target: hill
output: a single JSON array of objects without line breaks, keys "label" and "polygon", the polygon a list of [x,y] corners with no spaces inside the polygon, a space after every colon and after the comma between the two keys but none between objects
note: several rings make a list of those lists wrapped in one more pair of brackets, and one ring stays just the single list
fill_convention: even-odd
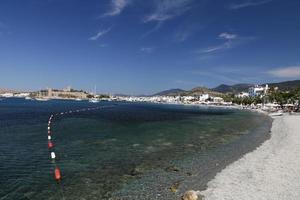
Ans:
[{"label": "hill", "polygon": [[222,84],[214,88],[212,88],[212,90],[217,92],[224,93],[239,93],[243,91],[248,91],[248,88],[254,85],[252,84],[243,84],[245,83],[241,84],[229,85]]},{"label": "hill", "polygon": [[193,90],[188,91],[186,95],[193,96],[198,96],[204,94],[208,94],[212,96],[222,96],[222,93],[215,91],[212,90],[205,87],[197,87],[195,88],[191,89]]},{"label": "hill", "polygon": [[187,91],[180,89],[170,89],[168,90],[162,91],[152,95],[153,96],[176,96],[181,94]]},{"label": "hill", "polygon": [[212,90],[204,87],[197,87],[188,91],[180,89],[173,89],[160,92],[153,95],[154,96],[196,96],[194,95],[198,96],[202,94],[209,94],[213,96],[221,96],[222,94],[218,92]]},{"label": "hill", "polygon": [[[155,94],[151,96],[153,96],[157,95],[158,96],[178,96],[176,95],[185,96],[191,96],[205,94],[203,93],[209,94],[212,96],[222,96],[222,94],[227,93],[232,93],[236,94],[244,91],[247,92],[250,86],[251,87],[255,85],[253,84],[242,83],[240,84],[230,85],[222,84],[214,88],[208,89],[210,88],[202,87],[197,87],[190,90],[174,89],[166,90]],[[275,83],[266,83],[261,85],[263,85],[268,84],[270,88],[271,87],[277,87],[282,91],[286,91],[295,89],[300,87],[300,80],[295,80],[291,81],[287,81]]]},{"label": "hill", "polygon": [[279,90],[283,91],[287,91],[295,89],[300,87],[300,80],[294,80],[292,81],[288,81],[276,83],[266,83],[271,87],[278,87],[279,89]]},{"label": "hill", "polygon": [[[251,87],[255,85],[253,84],[249,84],[241,83],[243,84],[227,85],[223,84],[211,89],[214,91],[222,93],[232,93],[236,94],[245,91],[243,92],[247,92],[249,87]],[[287,91],[295,89],[299,87],[300,87],[300,80],[295,80],[291,81],[287,81],[275,83],[266,83],[261,85],[265,85],[268,84],[270,88],[271,87],[277,87],[282,91]]]}]

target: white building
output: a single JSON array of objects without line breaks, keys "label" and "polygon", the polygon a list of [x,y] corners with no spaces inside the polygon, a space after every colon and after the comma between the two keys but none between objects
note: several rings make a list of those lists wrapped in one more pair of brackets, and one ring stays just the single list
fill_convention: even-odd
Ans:
[{"label": "white building", "polygon": [[195,101],[197,99],[195,97],[191,96],[183,96],[182,99],[185,103],[186,102]]},{"label": "white building", "polygon": [[223,103],[224,101],[224,99],[220,97],[213,97],[213,102],[216,103]]},{"label": "white building", "polygon": [[4,94],[0,94],[0,96],[7,98],[13,97],[15,95],[12,93],[2,93]]},{"label": "white building", "polygon": [[24,98],[30,96],[30,93],[16,93],[18,94],[14,94],[14,97]]},{"label": "white building", "polygon": [[265,87],[257,85],[253,86],[255,87],[250,87],[248,93],[249,91],[249,96],[251,97],[255,97],[259,96],[261,97],[267,94],[267,92],[269,89],[268,85],[265,86]]},{"label": "white building", "polygon": [[245,92],[242,92],[238,94],[237,93],[236,97],[241,98],[249,97],[249,93]]},{"label": "white building", "polygon": [[203,102],[209,99],[210,98],[209,94],[203,94],[199,96],[199,101]]}]

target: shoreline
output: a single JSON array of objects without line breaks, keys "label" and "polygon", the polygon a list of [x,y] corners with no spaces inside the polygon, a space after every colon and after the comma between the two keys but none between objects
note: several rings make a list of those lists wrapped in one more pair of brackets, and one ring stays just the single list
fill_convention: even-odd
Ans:
[{"label": "shoreline", "polygon": [[230,199],[234,200],[243,199],[292,199],[300,199],[300,172],[299,168],[300,164],[300,160],[298,154],[300,150],[300,140],[299,129],[297,125],[300,121],[300,115],[290,115],[286,114],[283,116],[274,118],[273,124],[271,130],[271,137],[254,150],[244,155],[240,159],[230,164],[220,172],[211,180],[207,183],[207,188],[201,192],[205,200],[209,200]]},{"label": "shoreline", "polygon": [[[224,147],[214,148],[213,142],[211,144],[214,149],[204,152],[204,153],[193,151],[182,159],[170,159],[171,161],[167,165],[156,170],[145,173],[146,179],[140,180],[139,179],[144,174],[133,177],[130,170],[140,165],[134,165],[128,169],[121,179],[119,179],[120,183],[138,179],[137,181],[136,187],[132,187],[128,184],[127,192],[131,193],[126,196],[126,193],[119,193],[122,198],[111,198],[114,199],[159,199],[170,200],[179,199],[184,192],[189,189],[204,189],[209,181],[214,178],[214,176],[228,165],[242,157],[245,153],[250,152],[266,140],[269,136],[269,130],[271,118],[265,115],[253,112],[254,120],[261,122],[255,126],[251,125],[251,130],[261,129],[257,131],[244,130],[236,133],[238,139],[229,145],[224,143]],[[68,195],[76,193],[73,189],[67,190],[66,191]],[[248,116],[250,112],[247,110],[239,110]],[[177,187],[178,182],[178,188],[173,191],[169,190],[171,186]],[[248,125],[250,121],[250,118],[244,118]],[[215,120],[211,122],[213,126],[217,125]],[[65,104],[61,104],[61,108],[65,108]],[[169,152],[170,158],[172,158],[172,152]],[[220,129],[219,133],[223,133],[223,129]],[[60,110],[60,107],[55,108],[55,110]],[[148,180],[148,182],[143,182],[143,180]],[[87,191],[89,190],[83,190],[82,193]],[[96,188],[98,188],[97,184],[95,183]],[[94,196],[91,192],[89,195]],[[171,166],[175,166],[173,170]],[[100,193],[97,189],[94,190]],[[40,116],[43,118],[43,114]],[[70,182],[64,182],[69,184]],[[113,190],[117,192],[119,190]],[[194,108],[197,109],[195,105]],[[42,124],[44,124],[43,119]]]},{"label": "shoreline", "polygon": [[[166,172],[162,169],[152,171],[146,174],[146,176],[141,179],[134,181],[134,184],[127,185],[118,191],[115,191],[112,199],[117,199],[119,198],[124,200],[135,199],[161,199],[168,200],[181,199],[181,196],[188,190],[194,189],[195,190],[204,190],[206,187],[208,182],[212,180],[215,176],[230,164],[238,160],[246,154],[254,150],[263,143],[270,138],[270,131],[272,123],[272,119],[264,113],[256,112],[253,112],[259,115],[259,120],[263,120],[261,125],[250,132],[239,136],[238,138],[231,142],[223,145],[215,149],[207,151],[205,154],[197,154],[189,156],[184,159],[173,162],[170,166],[174,166],[180,170],[176,172]],[[175,193],[171,192],[170,188],[173,184],[178,186]]]}]

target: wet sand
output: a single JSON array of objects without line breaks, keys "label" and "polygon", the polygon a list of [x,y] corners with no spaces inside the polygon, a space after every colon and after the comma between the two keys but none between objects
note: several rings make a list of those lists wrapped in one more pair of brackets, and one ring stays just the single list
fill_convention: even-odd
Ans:
[{"label": "wet sand", "polygon": [[278,199],[293,200],[300,199],[300,129],[300,115],[284,115],[283,117],[275,117],[271,131],[271,138],[265,142],[254,151],[244,155],[242,158],[231,164],[215,176],[215,178],[208,183],[207,189],[201,192],[205,197],[206,200],[230,200],[251,199],[261,200]]}]

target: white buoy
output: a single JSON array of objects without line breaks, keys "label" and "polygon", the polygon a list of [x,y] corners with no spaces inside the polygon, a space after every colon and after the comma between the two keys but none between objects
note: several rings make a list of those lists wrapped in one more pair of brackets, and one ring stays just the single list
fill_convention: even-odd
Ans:
[{"label": "white buoy", "polygon": [[48,125],[48,130],[50,130],[50,127]]},{"label": "white buoy", "polygon": [[56,156],[54,152],[51,152],[51,158],[54,159],[56,158]]},{"label": "white buoy", "polygon": [[48,140],[51,140],[51,136],[49,134],[48,136]]}]

